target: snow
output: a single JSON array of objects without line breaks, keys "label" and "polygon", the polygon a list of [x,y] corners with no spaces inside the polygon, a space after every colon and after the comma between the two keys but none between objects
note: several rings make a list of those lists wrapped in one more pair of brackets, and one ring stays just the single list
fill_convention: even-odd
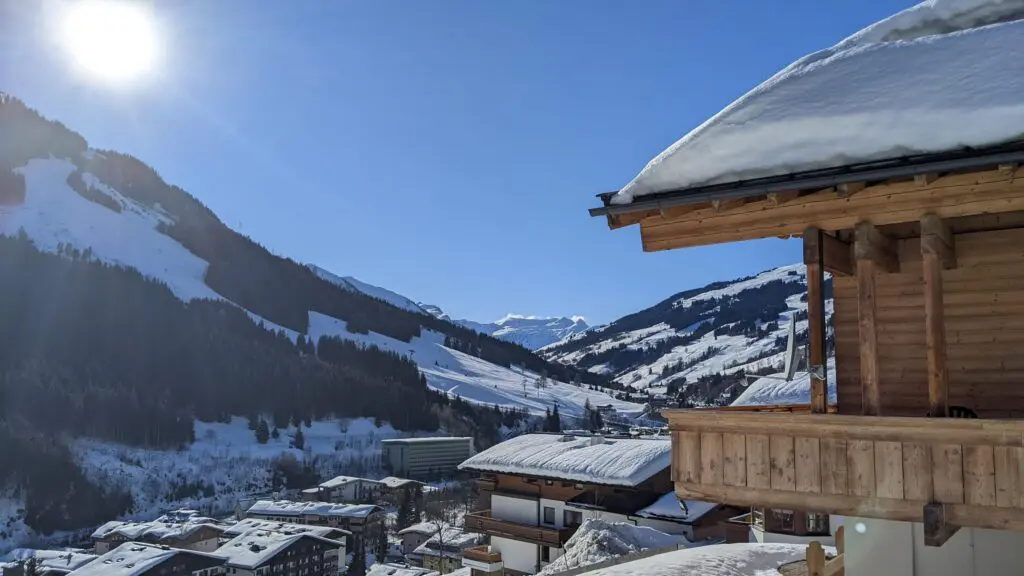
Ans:
[{"label": "snow", "polygon": [[12,551],[3,557],[3,561],[9,562],[22,561],[31,558],[35,558],[39,567],[44,569],[75,570],[97,559],[97,555],[68,550],[39,550],[20,548]]},{"label": "snow", "polygon": [[401,488],[408,486],[422,485],[424,483],[414,480],[391,476],[389,476],[377,481],[391,489]]},{"label": "snow", "polygon": [[614,204],[627,204],[637,197],[670,190],[834,167],[913,154],[942,152],[968,147],[983,147],[1020,139],[1024,134],[1024,61],[1018,56],[1024,49],[1024,21],[1014,20],[1024,17],[1024,3],[1020,0],[933,0],[919,4],[863,30],[832,47],[806,56],[782,70],[683,137],[651,161],[637,176],[611,199]]},{"label": "snow", "polygon": [[[806,372],[797,372],[791,381],[783,380],[784,374],[780,373],[758,379],[751,384],[747,388],[731,405],[738,406],[800,404],[810,404],[810,375]],[[829,358],[827,365],[828,402],[833,403],[837,402],[836,385],[836,375],[834,358]]]},{"label": "snow", "polygon": [[674,492],[668,492],[652,504],[636,512],[636,516],[647,518],[665,518],[679,521],[685,523],[690,523],[694,522],[704,515],[716,508],[719,504],[693,500],[684,500],[685,509],[681,506],[679,500]]},{"label": "snow", "polygon": [[414,524],[398,532],[398,535],[412,534],[433,535],[438,531],[438,525],[432,522],[419,522],[421,523]]},{"label": "snow", "polygon": [[205,557],[223,562],[223,558],[207,554],[197,552],[133,542],[129,542],[117,547],[74,572],[74,576],[133,576],[142,574],[179,554]]},{"label": "snow", "polygon": [[806,558],[806,545],[794,544],[745,544],[723,544],[683,549],[609,567],[586,572],[579,576],[632,576],[641,574],[645,576],[778,576],[777,566]]},{"label": "snow", "polygon": [[326,544],[333,548],[341,547],[339,542],[307,533],[286,534],[282,533],[258,530],[251,530],[234,538],[218,548],[215,554],[227,558],[227,564],[231,566],[252,569],[259,567],[296,542],[303,539],[316,540]]},{"label": "snow", "polygon": [[498,444],[464,461],[458,468],[465,470],[514,474],[547,478],[553,478],[605,485],[635,486],[670,466],[671,444],[667,438],[637,439],[600,439],[601,443],[591,444],[595,439],[588,437],[579,438],[557,434],[527,434]]},{"label": "snow", "polygon": [[164,517],[157,520],[145,522],[134,522],[110,521],[97,528],[90,536],[95,539],[107,538],[118,534],[129,540],[148,540],[183,539],[196,531],[206,527],[214,528],[220,533],[225,527],[213,519],[200,517],[192,518],[176,522]]},{"label": "snow", "polygon": [[427,313],[424,309],[408,298],[387,289],[363,282],[351,276],[341,277],[315,265],[311,264],[307,266],[320,278],[345,289],[355,292],[359,292],[376,299],[382,300],[398,308],[417,313]]},{"label": "snow", "polygon": [[[445,529],[441,535],[435,534],[412,552],[416,555],[439,556],[443,554],[449,557],[460,557],[463,549],[482,544],[485,536],[473,533],[463,532],[461,528],[452,527]],[[443,539],[444,551],[439,550]]]},{"label": "snow", "polygon": [[561,415],[578,418],[582,417],[587,400],[593,405],[612,404],[617,411],[626,415],[639,415],[644,407],[635,403],[617,400],[604,393],[549,379],[546,388],[537,389],[534,385],[540,376],[536,373],[516,368],[506,368],[444,346],[444,334],[424,329],[422,335],[405,342],[373,332],[366,334],[355,334],[348,331],[346,322],[311,310],[309,314],[309,335],[315,343],[323,336],[335,336],[368,346],[372,345],[407,357],[416,362],[430,387],[471,402],[491,406],[496,404],[506,409],[519,408],[536,415],[542,415],[557,404]]},{"label": "snow", "polygon": [[245,513],[269,516],[300,516],[312,515],[351,518],[365,518],[381,508],[371,504],[338,504],[323,502],[297,502],[285,500],[258,500]]},{"label": "snow", "polygon": [[682,536],[670,535],[649,527],[635,525],[628,523],[613,523],[598,519],[588,519],[566,543],[564,555],[556,559],[543,569],[538,576],[551,576],[566,571],[590,565],[621,556],[649,550],[676,547],[688,543]]},{"label": "snow", "polygon": [[479,332],[507,341],[515,343],[532,350],[536,350],[554,344],[572,336],[583,333],[590,329],[584,318],[580,316],[566,317],[540,317],[515,314],[509,314],[493,323],[482,323],[466,320],[460,320],[456,323]]},{"label": "snow", "polygon": [[329,539],[339,534],[347,535],[352,533],[340,528],[302,524],[298,524],[252,518],[246,518],[224,529],[224,536],[232,538],[254,530],[284,534],[294,534],[307,533]]},{"label": "snow", "polygon": [[439,576],[438,572],[423,568],[409,566],[404,564],[389,563],[387,564],[375,564],[368,569],[365,576]]}]

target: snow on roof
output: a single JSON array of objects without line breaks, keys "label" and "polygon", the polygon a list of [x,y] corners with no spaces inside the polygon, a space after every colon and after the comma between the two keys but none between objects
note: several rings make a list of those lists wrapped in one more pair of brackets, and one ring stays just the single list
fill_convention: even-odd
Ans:
[{"label": "snow on roof", "polygon": [[423,483],[415,480],[390,476],[382,479],[379,482],[390,488],[400,488],[409,485],[423,485]]},{"label": "snow on roof", "polygon": [[370,567],[365,576],[439,576],[439,572],[424,568],[414,567],[403,564],[392,563],[382,564],[378,563]]},{"label": "snow on roof", "polygon": [[[810,377],[808,372],[799,372],[794,375],[793,380],[785,381],[784,374],[780,373],[767,377],[761,377],[749,385],[731,405],[736,406],[755,406],[797,404],[810,404]],[[835,360],[832,356],[827,362],[828,402],[833,403],[837,402]]]},{"label": "snow on roof", "polygon": [[718,504],[693,500],[685,500],[685,511],[674,492],[669,492],[661,497],[654,503],[636,512],[636,516],[648,518],[670,519],[685,523],[692,523],[718,506]]},{"label": "snow on roof", "polygon": [[246,568],[257,568],[271,559],[294,543],[302,539],[313,539],[324,543],[331,547],[337,548],[340,544],[336,541],[320,537],[308,532],[304,533],[287,534],[256,529],[248,531],[235,537],[217,549],[216,554],[227,558],[227,564],[237,567]]},{"label": "snow on roof", "polygon": [[340,475],[321,483],[318,487],[325,488],[333,488],[353,483],[378,483],[380,481],[363,478]]},{"label": "snow on roof", "polygon": [[13,550],[3,557],[3,561],[23,561],[31,558],[35,558],[39,567],[44,568],[70,571],[75,570],[97,559],[97,555],[64,550],[41,550],[18,548]]},{"label": "snow on roof", "polygon": [[412,552],[419,555],[441,556],[442,539],[444,548],[443,555],[450,557],[460,557],[463,549],[482,544],[485,537],[479,534],[464,532],[460,528],[452,527],[446,529],[442,535],[435,534]]},{"label": "snow on roof", "polygon": [[382,444],[409,444],[424,443],[447,442],[472,442],[472,437],[448,437],[441,436],[437,437],[402,438],[380,440]]},{"label": "snow on roof", "polygon": [[322,502],[298,502],[283,500],[276,501],[266,500],[259,500],[248,509],[247,514],[254,514],[280,516],[298,516],[311,515],[359,518],[365,518],[380,508],[370,504],[337,504]]},{"label": "snow on roof", "polygon": [[398,535],[413,534],[417,534],[434,535],[438,530],[438,525],[432,522],[419,522],[421,523],[414,524],[398,532]]},{"label": "snow on roof", "polygon": [[542,570],[538,576],[547,576],[586,566],[628,554],[651,550],[664,549],[686,544],[685,537],[667,534],[650,527],[638,526],[625,522],[610,522],[598,519],[589,519],[583,523],[577,531],[565,544],[565,553]]},{"label": "snow on roof", "polygon": [[294,534],[307,533],[326,538],[339,535],[352,535],[349,531],[338,528],[273,521],[256,518],[246,518],[225,529],[224,536],[234,537],[252,530],[260,530],[285,534]]},{"label": "snow on roof", "polygon": [[211,518],[195,517],[188,518],[181,521],[173,521],[174,516],[164,516],[159,519],[151,521],[143,522],[110,521],[102,525],[93,532],[91,538],[100,539],[119,536],[132,540],[151,540],[155,541],[170,540],[180,540],[186,538],[195,532],[205,527],[222,532],[224,527]]},{"label": "snow on roof", "polygon": [[864,29],[832,47],[803,57],[762,83],[663,151],[610,200],[616,204],[629,204],[636,197],[672,190],[835,167],[914,154],[946,152],[967,147],[987,147],[1024,138],[1024,59],[1019,57],[1024,47],[1024,3],[1020,0],[928,0]]},{"label": "snow on roof", "polygon": [[129,542],[121,545],[73,572],[74,576],[133,576],[144,573],[176,555],[188,555],[205,557],[222,563],[224,559],[215,555],[180,549],[135,542]]},{"label": "snow on roof", "polygon": [[640,574],[647,576],[674,576],[689,575],[712,576],[750,576],[776,573],[776,569],[782,564],[805,559],[807,546],[800,544],[741,544],[722,544],[678,550],[583,573],[578,576],[634,576]]},{"label": "snow on roof", "polygon": [[644,439],[603,439],[600,443],[592,444],[592,438],[545,434],[527,434],[498,444],[466,460],[460,465],[460,469],[562,479],[597,484],[635,486],[670,466],[671,446],[668,437]]}]

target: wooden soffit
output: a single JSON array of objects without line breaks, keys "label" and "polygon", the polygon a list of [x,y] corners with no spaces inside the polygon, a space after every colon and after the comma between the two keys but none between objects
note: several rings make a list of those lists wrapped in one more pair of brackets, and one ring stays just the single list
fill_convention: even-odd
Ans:
[{"label": "wooden soffit", "polygon": [[1013,170],[997,169],[866,185],[844,195],[831,188],[808,192],[796,197],[791,195],[785,198],[760,196],[726,206],[706,203],[682,209],[654,211],[608,217],[614,228],[639,222],[644,251],[654,251],[755,239],[799,235],[810,226],[829,231],[851,229],[861,221],[880,226],[920,221],[926,214],[947,218],[1024,211],[1024,168],[1014,166]]}]

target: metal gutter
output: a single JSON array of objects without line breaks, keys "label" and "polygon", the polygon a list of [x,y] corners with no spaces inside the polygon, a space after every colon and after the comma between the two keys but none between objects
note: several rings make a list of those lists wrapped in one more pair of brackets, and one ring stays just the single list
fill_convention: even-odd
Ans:
[{"label": "metal gutter", "polygon": [[1024,163],[1024,150],[1021,143],[1016,143],[1012,148],[1002,147],[997,149],[961,151],[951,158],[951,154],[931,155],[917,159],[890,160],[824,170],[818,170],[790,175],[782,178],[774,177],[662,192],[652,197],[644,197],[629,204],[616,205],[608,203],[614,192],[599,195],[607,205],[589,210],[591,217],[624,214],[720,200],[729,200],[759,196],[775,192],[825,188],[842,184],[867,181],[878,181],[935,172],[950,172],[1011,163]]}]

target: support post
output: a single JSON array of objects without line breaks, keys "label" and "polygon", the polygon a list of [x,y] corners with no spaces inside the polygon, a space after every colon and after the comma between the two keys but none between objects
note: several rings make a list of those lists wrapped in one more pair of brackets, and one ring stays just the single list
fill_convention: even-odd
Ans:
[{"label": "support post", "polygon": [[856,226],[854,247],[858,290],[858,315],[860,371],[862,387],[862,414],[876,416],[881,415],[880,402],[880,384],[877,336],[876,272],[878,265],[889,271],[898,270],[898,259],[894,243],[877,231],[875,227],[866,221]]},{"label": "support post", "polygon": [[827,412],[827,377],[826,354],[826,322],[824,304],[824,245],[823,234],[820,229],[812,227],[804,231],[804,260],[806,267],[808,298],[808,359],[811,390],[811,412],[823,414]]},{"label": "support post", "polygon": [[929,416],[938,417],[948,416],[948,374],[946,362],[946,351],[942,270],[955,267],[956,261],[952,235],[947,225],[940,219],[932,214],[921,219],[921,247],[924,284],[925,309],[926,349],[928,369]]},{"label": "support post", "polygon": [[948,512],[945,504],[939,503],[930,503],[924,506],[923,519],[923,523],[925,542],[925,546],[940,547],[959,530],[959,526],[954,525],[949,523],[947,519]]}]

